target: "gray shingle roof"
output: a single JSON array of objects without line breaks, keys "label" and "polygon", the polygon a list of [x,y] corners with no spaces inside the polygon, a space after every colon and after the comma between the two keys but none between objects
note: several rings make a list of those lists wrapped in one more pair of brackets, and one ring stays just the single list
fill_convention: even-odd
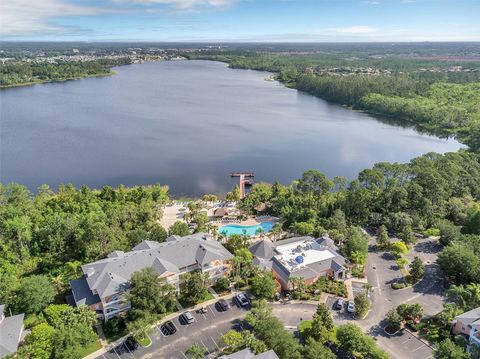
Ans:
[{"label": "gray shingle roof", "polygon": [[[23,324],[24,314],[20,314],[9,317],[4,317],[0,322],[0,357],[2,357],[16,352],[19,342],[23,328]],[[2,310],[4,310],[4,306],[2,306]]]},{"label": "gray shingle roof", "polygon": [[72,290],[73,297],[76,306],[85,305],[89,306],[90,305],[95,304],[100,302],[100,299],[98,295],[93,295],[91,291],[85,278],[83,277],[78,279],[72,280],[70,283]]},{"label": "gray shingle roof", "polygon": [[274,246],[272,242],[265,240],[261,240],[252,245],[249,249],[249,251],[254,255],[252,256],[264,259],[268,259],[270,260],[273,256],[277,255],[276,254],[274,250]]},{"label": "gray shingle roof", "polygon": [[169,241],[161,243],[150,241],[144,241],[134,247],[131,252],[126,252],[119,256],[115,254],[99,261],[82,266],[89,288],[97,291],[101,298],[124,290],[128,287],[131,276],[134,272],[147,267],[153,267],[159,275],[169,272],[177,272],[186,267],[196,264],[204,265],[214,260],[224,260],[233,258],[232,254],[225,249],[218,241],[212,240],[210,236],[200,233],[183,237],[170,237]]}]

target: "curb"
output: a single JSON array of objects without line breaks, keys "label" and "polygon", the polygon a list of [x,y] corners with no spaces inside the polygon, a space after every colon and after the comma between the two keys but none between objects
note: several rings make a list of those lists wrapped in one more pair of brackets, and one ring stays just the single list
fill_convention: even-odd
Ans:
[{"label": "curb", "polygon": [[418,336],[405,327],[404,329],[405,331],[419,340],[431,349],[434,350],[436,349],[428,342],[424,339]]},{"label": "curb", "polygon": [[[106,353],[113,348],[117,346],[123,342],[130,334],[129,332],[128,334],[120,338],[113,342],[107,344],[100,349],[95,352],[91,353],[82,359],[93,359]],[[234,297],[237,293],[230,293],[226,295],[221,297],[211,299],[211,300],[200,303],[192,307],[185,308],[182,310],[190,310],[194,311],[202,307],[215,303],[221,299],[230,299]],[[180,315],[182,311],[177,311],[166,316],[161,319],[155,323],[151,325],[150,329],[153,329],[158,326],[169,320],[173,319]],[[154,342],[151,340],[152,344]]]}]

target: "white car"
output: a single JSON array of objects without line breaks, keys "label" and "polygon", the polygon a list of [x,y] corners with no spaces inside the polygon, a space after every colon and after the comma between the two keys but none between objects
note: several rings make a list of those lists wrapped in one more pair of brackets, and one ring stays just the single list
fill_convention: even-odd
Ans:
[{"label": "white car", "polygon": [[354,301],[350,301],[348,302],[347,311],[350,313],[354,313],[355,311],[355,306]]}]

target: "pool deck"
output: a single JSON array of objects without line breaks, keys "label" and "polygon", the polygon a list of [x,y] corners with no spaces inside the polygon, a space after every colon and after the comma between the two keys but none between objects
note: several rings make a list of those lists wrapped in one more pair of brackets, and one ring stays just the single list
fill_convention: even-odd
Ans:
[{"label": "pool deck", "polygon": [[244,221],[226,220],[215,221],[211,222],[219,227],[226,226],[224,225],[234,224],[240,226],[251,226],[258,225],[264,222],[273,222],[274,224],[278,223],[278,218],[271,216],[261,216],[263,217],[250,218]]}]

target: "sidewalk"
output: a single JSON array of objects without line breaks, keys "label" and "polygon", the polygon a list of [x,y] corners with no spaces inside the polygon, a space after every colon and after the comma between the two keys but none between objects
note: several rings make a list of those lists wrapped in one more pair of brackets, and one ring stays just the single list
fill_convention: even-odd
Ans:
[{"label": "sidewalk", "polygon": [[[123,337],[113,342],[106,344],[107,341],[101,340],[103,347],[95,352],[94,352],[83,358],[84,359],[94,359],[104,354],[121,344],[130,334],[128,334]],[[185,309],[191,311],[195,311],[205,306],[210,305],[216,303],[220,299],[231,299],[237,294],[234,292],[222,296],[218,296],[210,300],[203,302],[192,307],[187,308]],[[154,329],[155,327],[175,318],[181,314],[181,312],[177,311],[166,316],[154,324],[152,324],[151,329]]]},{"label": "sidewalk", "polygon": [[347,299],[350,300],[354,300],[353,288],[352,287],[352,282],[362,283],[367,284],[368,282],[369,281],[365,278],[356,278],[353,277],[346,279],[344,282],[345,285],[347,290]]}]

